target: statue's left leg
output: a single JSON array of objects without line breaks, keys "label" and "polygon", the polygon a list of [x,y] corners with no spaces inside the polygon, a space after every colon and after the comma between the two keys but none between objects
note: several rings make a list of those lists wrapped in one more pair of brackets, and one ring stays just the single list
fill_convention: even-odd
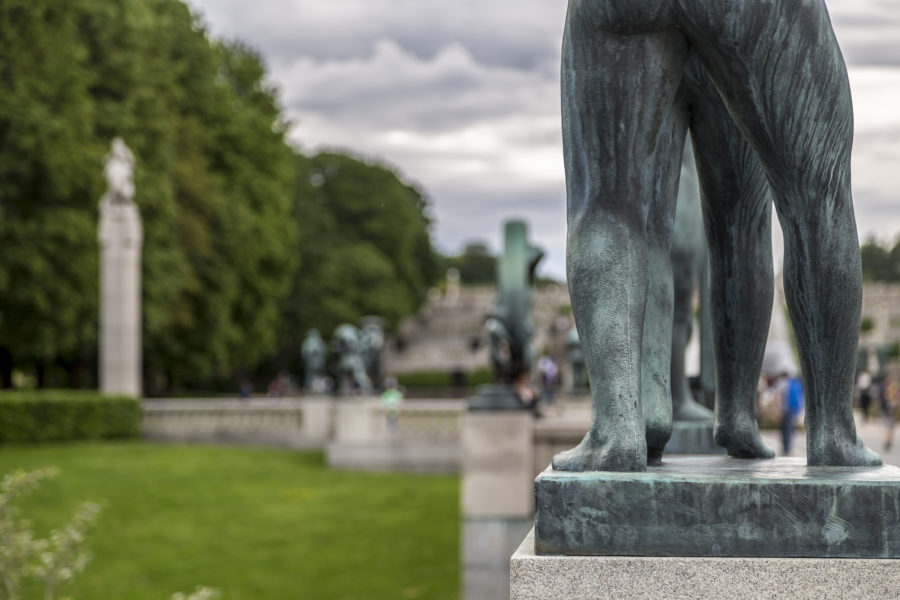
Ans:
[{"label": "statue's left leg", "polygon": [[691,58],[686,69],[685,86],[690,95],[691,127],[698,172],[703,192],[703,216],[709,252],[709,278],[714,348],[716,363],[716,442],[734,456],[742,458],[771,458],[775,454],[760,438],[756,415],[757,389],[766,344],[773,299],[773,268],[770,225],[771,219],[771,200],[765,173],[756,154],[738,130],[709,77],[695,56]]},{"label": "statue's left leg", "polygon": [[807,402],[806,421],[808,464],[856,466],[881,464],[880,458],[863,445],[856,433],[852,409],[853,380],[859,332],[861,300],[861,271],[859,247],[850,189],[850,151],[852,143],[853,121],[847,70],[832,29],[824,0],[784,1],[762,0],[719,0],[715,2],[678,1],[681,24],[739,128],[761,159],[772,189],[785,240],[785,290],[802,364]]},{"label": "statue's left leg", "polygon": [[684,148],[675,214],[675,225],[671,252],[674,290],[674,304],[672,332],[671,386],[673,417],[675,421],[712,421],[715,415],[708,408],[694,401],[685,371],[685,354],[693,327],[693,317],[692,302],[700,280],[707,254],[704,240],[700,191],[693,147],[688,136]]},{"label": "statue's left leg", "polygon": [[679,94],[663,126],[657,149],[659,167],[647,218],[646,235],[648,259],[648,289],[644,317],[641,357],[641,400],[647,440],[648,464],[659,464],[666,444],[671,436],[673,415],[671,372],[674,296],[672,249],[674,217],[687,123],[687,114],[683,94]]}]

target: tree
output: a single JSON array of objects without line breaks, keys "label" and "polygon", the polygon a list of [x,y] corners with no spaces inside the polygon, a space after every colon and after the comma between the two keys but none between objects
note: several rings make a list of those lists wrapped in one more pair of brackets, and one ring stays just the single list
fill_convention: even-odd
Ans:
[{"label": "tree", "polygon": [[47,364],[57,359],[71,359],[95,341],[97,293],[96,209],[101,151],[92,136],[93,110],[90,94],[93,76],[84,63],[88,52],[78,29],[79,3],[22,0],[0,3],[0,100],[0,216],[0,353],[3,357],[4,384],[8,385],[12,361],[35,365],[40,379]]},{"label": "tree", "polygon": [[301,263],[293,278],[292,289],[284,304],[280,362],[282,366],[298,365],[300,343],[308,328],[318,328],[326,337],[342,322],[356,323],[363,315],[374,314],[384,317],[389,327],[395,327],[403,317],[415,311],[424,300],[428,288],[439,276],[440,263],[432,245],[427,200],[419,189],[405,182],[390,168],[334,152],[327,152],[310,157],[298,156],[293,211],[298,230],[296,251]]},{"label": "tree", "polygon": [[483,242],[470,242],[465,247],[463,252],[459,255],[449,259],[450,266],[456,267],[460,272],[460,279],[463,283],[471,285],[492,285],[496,283],[496,277],[497,259]]},{"label": "tree", "polygon": [[143,285],[144,352],[147,381],[161,388],[175,384],[193,387],[231,372],[235,365],[253,363],[274,349],[281,299],[287,291],[294,262],[294,222],[290,217],[294,173],[293,154],[284,139],[285,126],[274,91],[264,84],[265,71],[258,55],[239,43],[213,43],[180,0],[12,0],[0,4],[0,178],[0,315],[0,373],[5,381],[12,365],[37,364],[39,375],[47,364],[84,365],[96,354],[97,304],[97,202],[102,192],[101,161],[113,136],[122,136],[136,155],[136,200],[144,220]]},{"label": "tree", "polygon": [[882,281],[891,282],[900,280],[900,240],[890,249],[880,245],[875,238],[870,238],[860,247],[864,280],[869,281]]}]

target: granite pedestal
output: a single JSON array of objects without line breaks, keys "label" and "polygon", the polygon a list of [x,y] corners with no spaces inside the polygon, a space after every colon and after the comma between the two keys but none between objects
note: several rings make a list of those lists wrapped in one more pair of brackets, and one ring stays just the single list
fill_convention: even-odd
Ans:
[{"label": "granite pedestal", "polygon": [[533,418],[529,412],[521,410],[486,410],[482,408],[468,412],[464,420],[462,452],[461,505],[461,553],[462,597],[466,600],[498,600],[509,596],[509,560],[522,538],[533,526]]},{"label": "granite pedestal", "polygon": [[533,532],[527,536],[510,561],[510,600],[616,600],[638,598],[642,600],[758,600],[780,598],[795,600],[846,599],[894,599],[900,596],[900,569],[896,560],[785,558],[746,558],[587,556],[537,555],[534,551]]},{"label": "granite pedestal", "polygon": [[641,473],[590,472],[574,473],[547,470],[535,480],[535,548],[538,554],[652,556],[864,558],[900,558],[900,468],[889,466],[869,468],[806,467],[804,459],[742,460],[725,457],[678,457],[665,459],[663,465]]}]

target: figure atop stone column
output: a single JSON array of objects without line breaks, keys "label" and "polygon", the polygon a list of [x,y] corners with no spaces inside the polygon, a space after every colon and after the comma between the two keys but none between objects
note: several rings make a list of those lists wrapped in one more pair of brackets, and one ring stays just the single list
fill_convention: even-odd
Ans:
[{"label": "figure atop stone column", "polygon": [[497,264],[497,300],[487,320],[485,328],[491,343],[491,353],[495,380],[505,383],[512,383],[523,371],[529,371],[534,354],[530,344],[534,331],[531,315],[534,275],[537,265],[543,256],[543,250],[529,244],[527,237],[527,224],[522,221],[513,220],[505,222],[504,251]]},{"label": "figure atop stone column", "polygon": [[497,264],[497,299],[485,322],[484,330],[489,343],[494,382],[494,386],[483,386],[479,391],[479,396],[470,401],[470,409],[522,408],[512,385],[520,385],[528,376],[533,358],[531,343],[534,327],[531,316],[535,270],[544,253],[540,248],[531,245],[527,239],[527,223],[512,219],[504,224],[504,251]]},{"label": "figure atop stone column", "polygon": [[133,201],[135,190],[133,175],[135,158],[133,154],[121,138],[117,137],[112,141],[110,153],[104,158],[104,173],[108,188],[100,201],[100,221],[98,235],[100,250],[100,352],[99,363],[101,392],[111,394],[124,394],[138,397],[142,396],[141,305],[141,249],[143,237],[141,220],[138,208]]}]

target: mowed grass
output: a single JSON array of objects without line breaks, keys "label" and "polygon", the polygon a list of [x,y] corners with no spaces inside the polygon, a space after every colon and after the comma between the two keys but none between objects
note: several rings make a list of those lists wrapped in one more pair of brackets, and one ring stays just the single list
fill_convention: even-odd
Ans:
[{"label": "mowed grass", "polygon": [[94,555],[85,572],[56,596],[77,600],[124,599],[165,600],[175,591],[191,591],[200,584],[220,589],[224,600],[253,599],[350,600],[457,599],[459,587],[459,544],[458,477],[452,476],[362,474],[328,471],[320,454],[283,450],[93,442],[24,447],[0,447],[0,473],[56,465],[62,473],[22,501],[21,508],[42,535],[67,521],[82,500],[100,500],[106,504],[88,539]]}]

